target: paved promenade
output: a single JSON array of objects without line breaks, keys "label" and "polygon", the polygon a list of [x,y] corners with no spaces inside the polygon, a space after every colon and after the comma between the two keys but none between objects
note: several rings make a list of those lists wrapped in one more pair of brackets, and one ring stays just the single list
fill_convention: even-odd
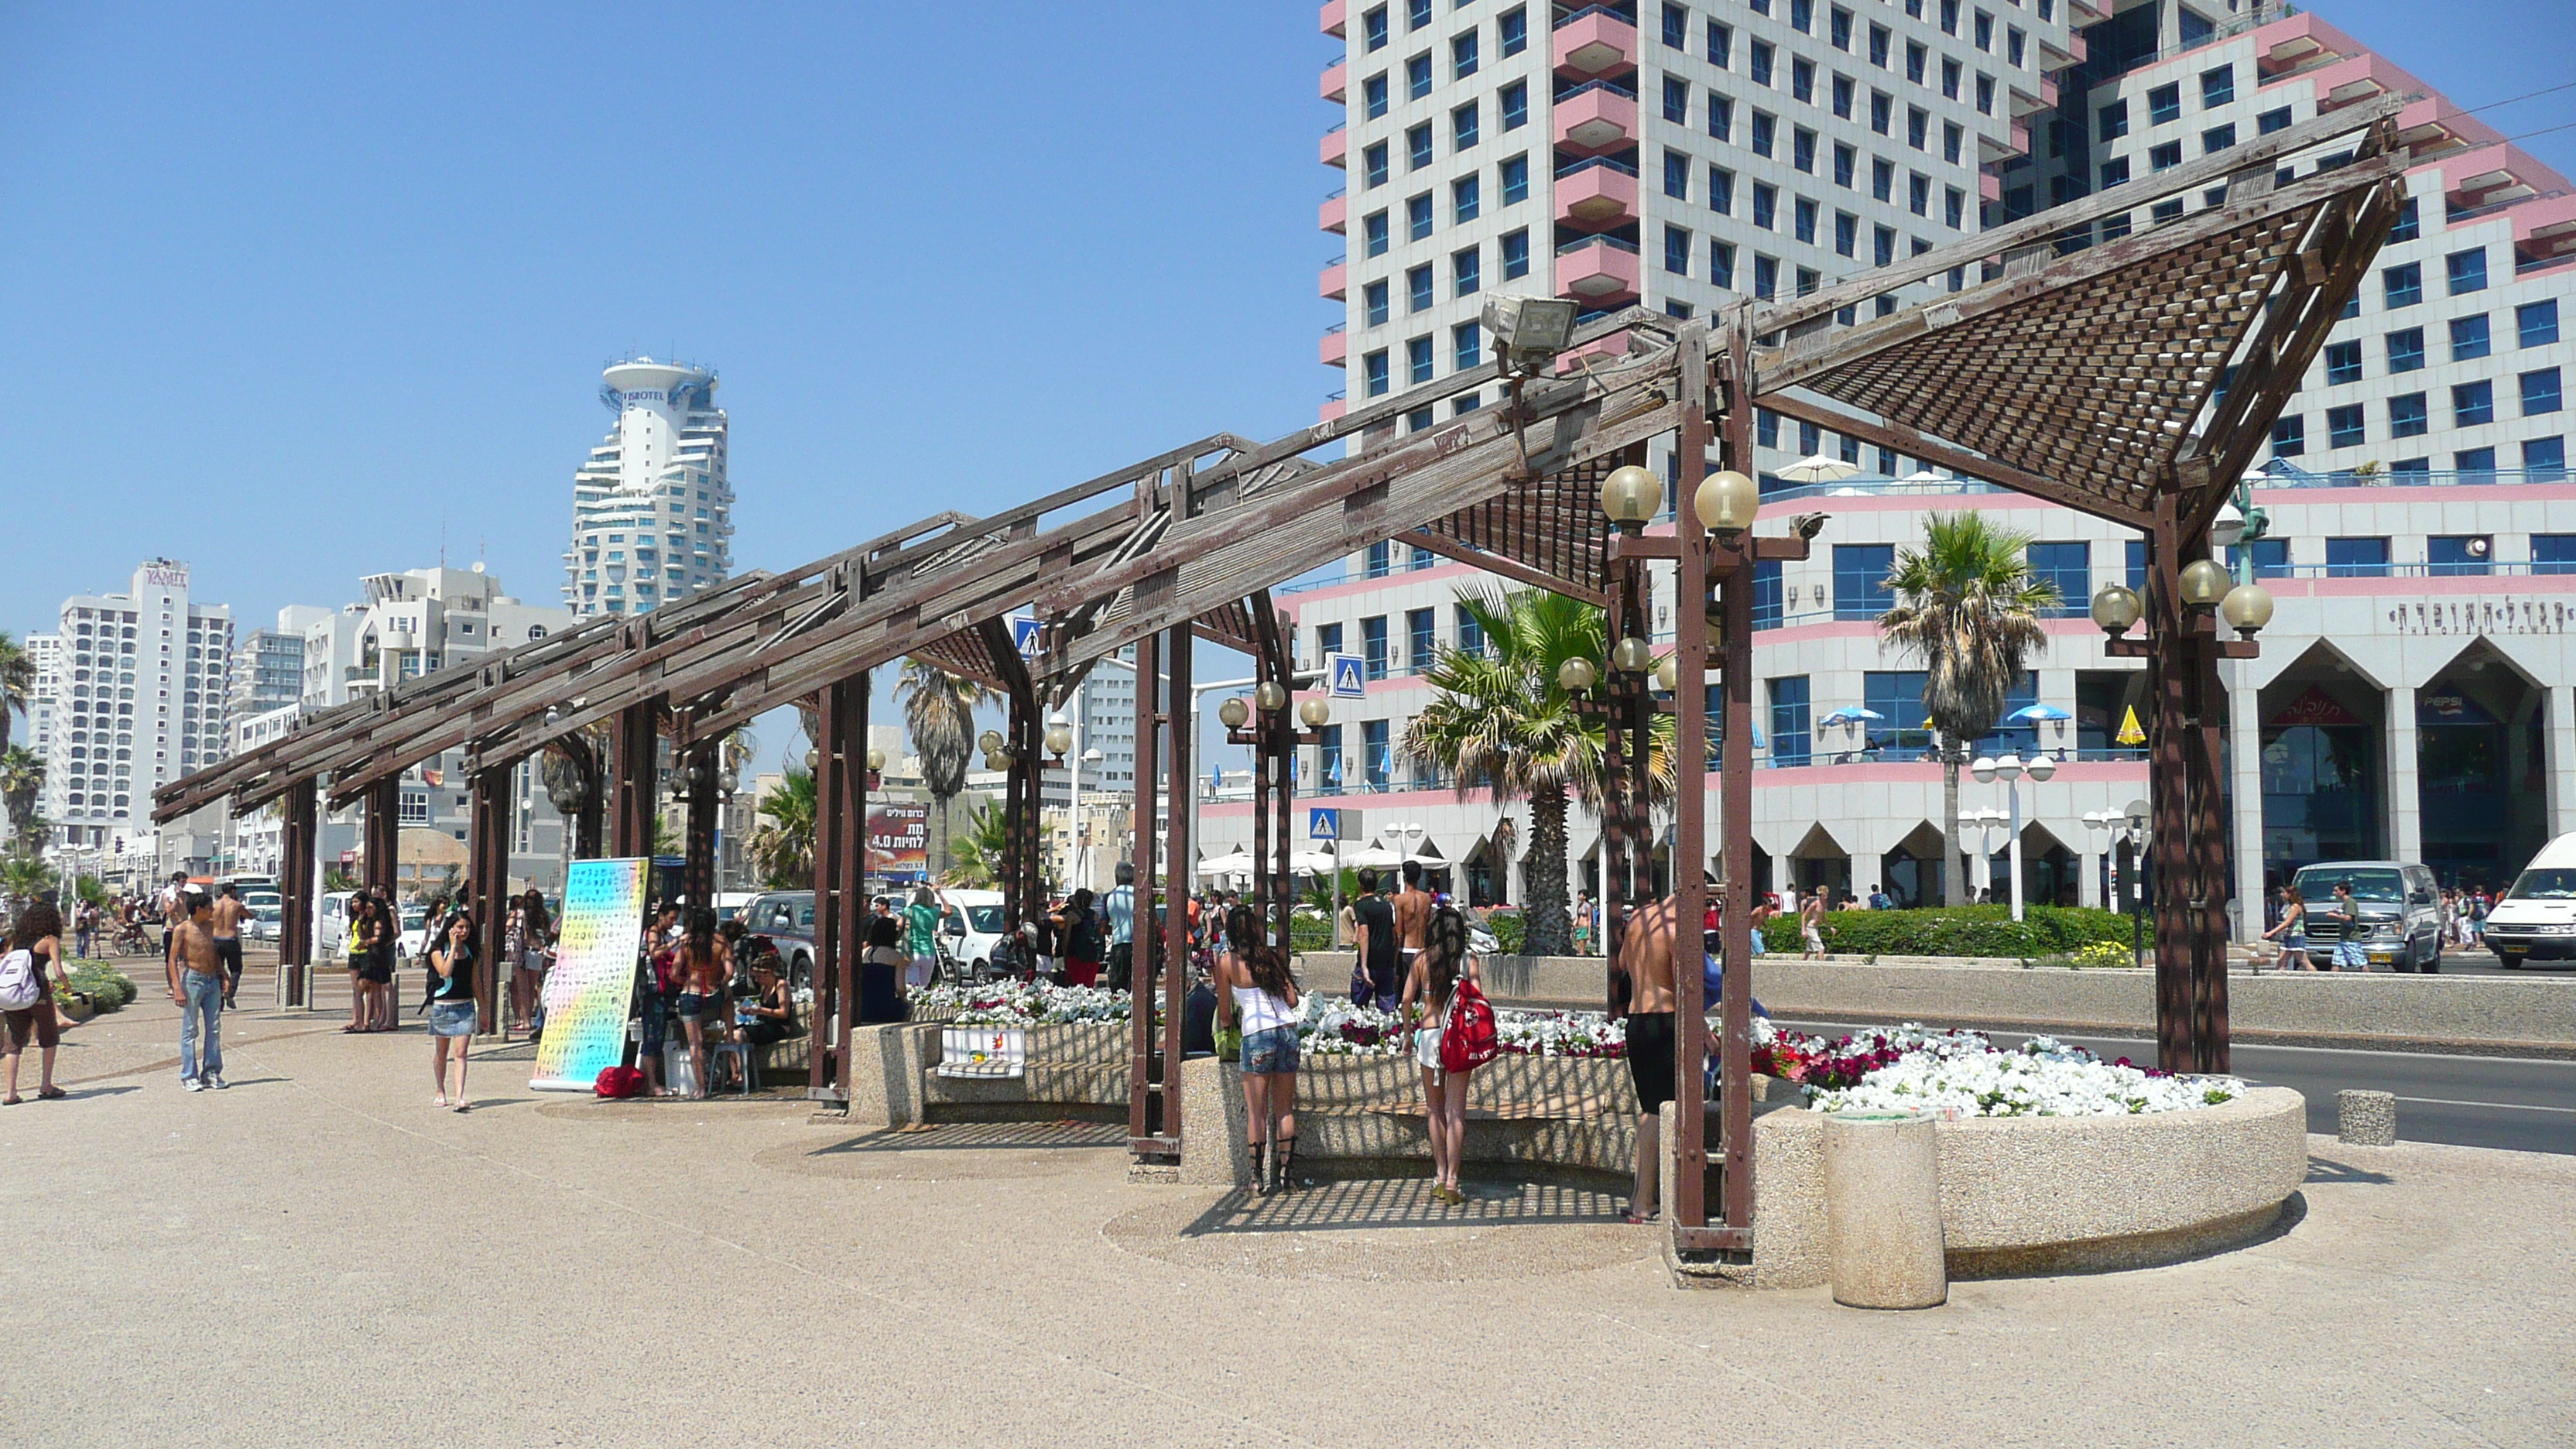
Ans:
[{"label": "paved promenade", "polygon": [[20,1231],[0,1270],[0,1337],[34,1352],[0,1416],[0,1446],[1132,1444],[1724,1444],[1740,1440],[1877,1445],[2567,1445],[2576,1429],[2576,1159],[2441,1146],[2349,1150],[2316,1138],[2303,1216],[2286,1234],[2237,1253],[2145,1273],[1956,1284],[1947,1309],[1899,1315],[1838,1310],[1824,1292],[1673,1291],[1645,1235],[1615,1224],[1612,1195],[1580,1184],[1487,1181],[1464,1213],[1430,1204],[1413,1183],[1340,1183],[1273,1202],[1125,1182],[1116,1131],[1093,1124],[983,1124],[886,1135],[812,1124],[803,1103],[611,1104],[529,1093],[525,1047],[478,1057],[472,1114],[434,1112],[422,1035],[341,1037],[334,1017],[245,1012],[226,1018],[229,1092],[184,1094],[175,1081],[175,1012],[150,997],[69,1037],[64,1072],[76,1098],[0,1110],[0,1218]]}]

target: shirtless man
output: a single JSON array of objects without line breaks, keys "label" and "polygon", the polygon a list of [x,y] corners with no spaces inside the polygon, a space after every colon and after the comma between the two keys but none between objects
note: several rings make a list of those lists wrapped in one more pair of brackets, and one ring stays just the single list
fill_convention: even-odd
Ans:
[{"label": "shirtless man", "polygon": [[226,882],[212,908],[212,939],[219,966],[225,977],[222,1000],[226,1009],[235,1009],[238,988],[244,969],[242,950],[239,938],[241,924],[250,914],[235,883]]},{"label": "shirtless man", "polygon": [[1421,888],[1422,868],[1419,861],[1409,859],[1402,862],[1401,873],[1402,886],[1392,899],[1399,950],[1398,981],[1408,978],[1414,961],[1426,943],[1426,932],[1435,904],[1434,896]]},{"label": "shirtless man", "polygon": [[1674,1097],[1676,1028],[1675,950],[1679,937],[1676,899],[1668,897],[1631,910],[1619,946],[1619,963],[1632,985],[1625,1023],[1628,1065],[1639,1103],[1634,1190],[1624,1220],[1635,1225],[1652,1221],[1658,1216],[1660,1155],[1659,1112]]},{"label": "shirtless man", "polygon": [[[220,1037],[220,1014],[224,976],[211,933],[214,917],[212,904],[201,891],[184,892],[173,932],[173,950],[167,968],[171,999],[182,1008],[181,1077],[184,1090],[223,1089]],[[199,1042],[203,1038],[202,1061]]]}]

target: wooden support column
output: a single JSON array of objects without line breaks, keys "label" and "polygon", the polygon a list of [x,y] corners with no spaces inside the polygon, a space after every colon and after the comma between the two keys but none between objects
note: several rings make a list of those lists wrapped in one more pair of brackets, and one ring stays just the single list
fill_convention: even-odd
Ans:
[{"label": "wooden support column", "polygon": [[809,1056],[809,1098],[847,1101],[850,1043],[857,1016],[856,964],[863,948],[866,792],[866,745],[869,684],[864,675],[829,686],[819,695],[814,850],[813,1049]]},{"label": "wooden support column", "polygon": [[1134,793],[1132,803],[1133,928],[1131,934],[1131,1052],[1129,1149],[1139,1160],[1168,1161],[1178,1152],[1177,1135],[1166,1133],[1161,1103],[1153,1014],[1145,1005],[1153,1000],[1163,959],[1163,939],[1156,927],[1158,775],[1164,716],[1159,699],[1161,636],[1149,634],[1135,644]]},{"label": "wooden support column", "polygon": [[[1168,688],[1166,710],[1165,888],[1168,896],[1163,930],[1162,1137],[1177,1144],[1184,1136],[1180,1067],[1187,995],[1191,982],[1188,902],[1195,879],[1193,776],[1195,749],[1190,712],[1194,627],[1186,620],[1166,630]],[[1219,1119],[1213,1151],[1230,1151]],[[1149,997],[1136,998],[1137,1014],[1150,1017]]]},{"label": "wooden support column", "polygon": [[659,722],[664,703],[659,697],[620,710],[614,722],[612,778],[609,793],[610,854],[616,859],[646,858],[652,855],[658,791]]},{"label": "wooden support column", "polygon": [[395,886],[399,852],[400,776],[390,776],[367,787],[365,795],[361,872],[362,884],[370,890],[382,891],[390,898]]},{"label": "wooden support column", "polygon": [[[1705,1071],[1708,1047],[1701,924],[1705,917],[1707,692],[1710,638],[1706,610],[1711,568],[1710,537],[1696,516],[1695,495],[1707,471],[1709,362],[1706,329],[1686,326],[1679,339],[1678,384],[1682,410],[1676,459],[1675,706],[1676,784],[1672,894],[1676,918],[1673,970],[1677,1039],[1673,1098],[1677,1139],[1672,1145],[1673,1179],[1668,1192],[1676,1232],[1706,1225],[1706,1157]],[[1744,684],[1745,669],[1727,668],[1724,677],[1727,699],[1722,735],[1729,764],[1748,731],[1736,719],[1735,697]],[[1722,583],[1730,610],[1749,571],[1750,554],[1729,550]],[[1742,893],[1740,887],[1724,897],[1728,911]],[[1739,871],[1738,857],[1726,861],[1731,880]],[[1738,794],[1730,773],[1725,792],[1730,801]],[[1732,954],[1734,942],[1728,935],[1720,947]]]},{"label": "wooden support column", "polygon": [[[1753,1230],[1755,1167],[1750,1088],[1752,1041],[1751,939],[1753,896],[1753,753],[1754,591],[1758,553],[1748,537],[1746,555],[1734,561],[1723,588],[1724,709],[1720,793],[1720,848],[1725,873],[1721,916],[1723,973],[1720,1010],[1721,1172],[1725,1229],[1705,1240],[1710,1246],[1749,1252]],[[1721,468],[1755,476],[1751,314],[1748,309],[1726,333],[1724,343],[1725,411],[1718,430]],[[1807,557],[1807,542],[1795,539],[1783,556]]]},{"label": "wooden support column", "polygon": [[[2227,962],[2229,935],[2226,907],[2231,891],[2227,844],[2228,828],[2223,790],[2226,703],[2219,679],[2217,640],[2194,635],[2193,688],[2194,725],[2190,746],[2193,867],[2193,1042],[2196,1071],[2220,1075],[2231,1071]],[[2259,898],[2247,904],[2255,925],[2260,926]]]},{"label": "wooden support column", "polygon": [[711,742],[690,751],[681,763],[686,806],[682,895],[690,907],[712,909],[714,905],[716,840],[719,820],[717,778],[719,743]]},{"label": "wooden support column", "polygon": [[476,965],[474,987],[478,1012],[478,1032],[486,1035],[498,1030],[503,1019],[499,1003],[501,988],[506,979],[500,967],[508,907],[511,816],[508,766],[477,771],[469,779],[469,853],[464,891],[465,903],[475,924]]},{"label": "wooden support column", "polygon": [[2146,613],[2154,723],[2151,727],[2149,789],[2154,929],[2154,984],[2159,1066],[2174,1073],[2195,1071],[2192,894],[2198,883],[2189,836],[2191,825],[2192,686],[2197,652],[2180,595],[2180,528],[2175,487],[2170,479],[2159,500],[2156,522],[2147,537]]},{"label": "wooden support column", "polygon": [[[283,814],[281,880],[280,963],[284,966],[311,966],[314,946],[319,806],[317,782],[307,777],[290,787],[280,803]],[[301,998],[288,1000],[283,1005],[310,1007],[310,976],[304,980]]]}]

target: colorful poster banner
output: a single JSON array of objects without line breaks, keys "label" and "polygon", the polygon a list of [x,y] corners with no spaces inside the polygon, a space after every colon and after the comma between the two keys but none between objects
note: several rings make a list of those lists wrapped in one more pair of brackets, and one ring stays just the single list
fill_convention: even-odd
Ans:
[{"label": "colorful poster banner", "polygon": [[917,802],[895,802],[873,805],[868,812],[866,875],[887,880],[926,880],[930,805]]},{"label": "colorful poster banner", "polygon": [[650,863],[645,859],[579,860],[570,864],[553,964],[545,985],[545,1025],[530,1086],[533,1090],[588,1091],[601,1070],[623,1062]]}]

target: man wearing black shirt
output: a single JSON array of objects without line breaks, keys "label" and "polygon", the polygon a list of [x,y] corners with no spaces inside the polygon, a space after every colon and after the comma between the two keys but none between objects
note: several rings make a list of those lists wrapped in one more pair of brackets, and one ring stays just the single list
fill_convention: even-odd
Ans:
[{"label": "man wearing black shirt", "polygon": [[1374,869],[1362,871],[1360,881],[1363,893],[1352,907],[1359,934],[1357,944],[1360,962],[1368,977],[1371,990],[1369,1000],[1357,1003],[1391,1011],[1396,1007],[1401,991],[1399,940],[1395,907],[1381,892],[1381,879]]}]

